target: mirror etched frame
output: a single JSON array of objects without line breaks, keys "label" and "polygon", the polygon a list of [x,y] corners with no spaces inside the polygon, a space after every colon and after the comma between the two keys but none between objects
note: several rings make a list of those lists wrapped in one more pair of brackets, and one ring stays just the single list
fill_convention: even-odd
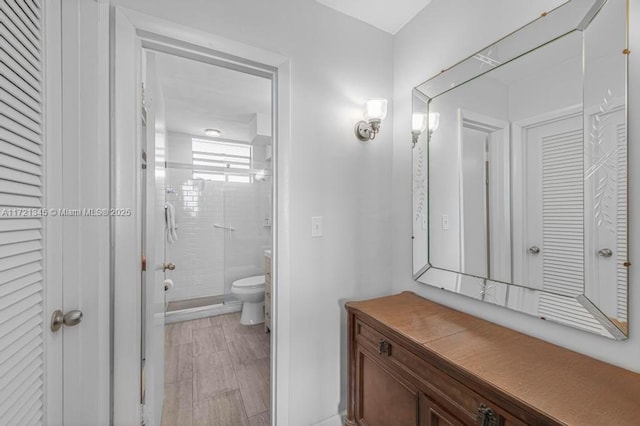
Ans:
[{"label": "mirror etched frame", "polygon": [[[625,340],[628,336],[627,314],[628,266],[628,204],[624,205],[624,223],[616,229],[620,242],[616,248],[621,265],[618,280],[625,284],[618,284],[618,316],[607,315],[597,303],[598,297],[590,297],[593,293],[585,279],[581,292],[567,294],[541,286],[537,288],[514,282],[514,278],[500,280],[468,273],[434,265],[433,259],[436,248],[430,246],[430,228],[435,225],[430,215],[433,201],[430,185],[430,156],[432,134],[438,125],[439,114],[430,112],[433,100],[451,91],[463,89],[467,83],[500,69],[505,73],[506,66],[534,52],[552,48],[553,43],[577,35],[583,37],[593,20],[606,8],[623,7],[623,11],[618,10],[616,17],[624,15],[624,22],[617,23],[624,33],[624,45],[606,46],[624,57],[624,68],[622,85],[624,93],[607,93],[599,97],[600,105],[587,105],[583,92],[582,104],[566,108],[572,115],[583,118],[582,137],[584,164],[584,182],[583,193],[587,193],[588,178],[595,180],[594,172],[611,159],[611,152],[597,154],[588,146],[601,137],[594,123],[606,120],[606,115],[614,110],[623,115],[623,146],[619,146],[615,153],[619,159],[617,165],[622,177],[618,188],[623,189],[626,204],[628,160],[625,153],[628,143],[626,124],[629,118],[627,114],[628,0],[570,0],[553,10],[428,80],[413,89],[413,119],[418,115],[424,116],[425,128],[413,131],[412,166],[413,278],[418,282],[451,291],[548,320],[617,340]],[[507,139],[521,130],[520,123],[510,123]],[[458,122],[462,122],[465,110],[458,107]],[[543,311],[538,305],[540,300],[546,300],[547,311]],[[582,87],[585,93],[588,83],[583,76]],[[445,216],[437,225],[445,229]],[[583,49],[580,53],[582,59],[588,53]],[[595,211],[596,219],[600,222],[607,221],[598,217]],[[597,205],[599,200],[590,200]],[[459,163],[449,167],[460,167]],[[514,231],[510,229],[511,240]]]}]

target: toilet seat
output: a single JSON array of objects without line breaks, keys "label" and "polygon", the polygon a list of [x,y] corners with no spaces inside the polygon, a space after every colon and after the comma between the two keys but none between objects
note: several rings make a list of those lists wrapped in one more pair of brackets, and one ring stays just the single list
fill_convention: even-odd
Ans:
[{"label": "toilet seat", "polygon": [[265,275],[260,275],[258,276],[253,276],[234,281],[232,284],[232,288],[235,288],[239,290],[263,289],[265,285]]}]

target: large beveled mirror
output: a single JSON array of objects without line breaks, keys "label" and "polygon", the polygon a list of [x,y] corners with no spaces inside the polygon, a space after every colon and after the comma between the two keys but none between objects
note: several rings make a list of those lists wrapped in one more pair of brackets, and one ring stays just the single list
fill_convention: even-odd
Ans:
[{"label": "large beveled mirror", "polygon": [[413,275],[418,281],[621,341],[627,337],[628,240],[627,209],[627,93],[628,16],[626,0],[570,0],[524,27],[416,87],[413,99]]}]

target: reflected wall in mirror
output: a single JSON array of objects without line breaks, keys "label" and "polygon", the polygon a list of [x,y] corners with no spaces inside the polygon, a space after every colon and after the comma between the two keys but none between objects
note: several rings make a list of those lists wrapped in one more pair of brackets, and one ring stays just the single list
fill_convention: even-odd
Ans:
[{"label": "reflected wall in mirror", "polygon": [[571,0],[558,8],[414,89],[414,120],[421,115],[431,119],[423,132],[414,133],[413,166],[414,276],[416,280],[601,335],[621,340],[627,337],[627,298],[628,276],[626,89],[627,75],[627,2],[616,0]]}]

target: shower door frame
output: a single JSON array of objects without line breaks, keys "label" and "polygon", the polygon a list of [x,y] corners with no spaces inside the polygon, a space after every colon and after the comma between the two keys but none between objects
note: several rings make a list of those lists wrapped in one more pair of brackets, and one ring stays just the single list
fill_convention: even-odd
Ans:
[{"label": "shower door frame", "polygon": [[[135,73],[134,79],[140,84],[140,65],[136,63],[119,64],[116,60],[117,19],[125,19],[135,30],[134,43],[135,55],[139,62],[143,49],[174,55],[270,79],[272,84],[273,172],[272,199],[272,274],[274,282],[272,308],[271,355],[271,424],[288,424],[289,376],[289,218],[288,212],[290,188],[289,184],[291,147],[290,110],[290,60],[285,56],[180,25],[121,7],[111,7],[112,75],[112,174],[113,208],[124,201],[133,201],[139,206],[141,194],[140,182],[136,175],[140,170],[130,168],[131,158],[138,158],[141,135],[129,133],[130,138],[122,137],[122,131],[116,122],[117,112],[121,107],[118,96],[122,95],[116,76],[125,73]],[[138,257],[142,232],[115,232],[112,238],[114,260],[111,273],[113,301],[111,311],[111,330],[118,330],[112,345],[112,393],[114,421],[137,422],[144,408],[139,405],[140,373],[139,357],[132,356],[130,342],[140,342],[141,332],[140,327],[141,301],[140,286],[130,286],[131,277],[140,277],[140,266],[131,261],[132,256]],[[134,208],[134,214],[122,228],[140,230],[141,218]]]}]

